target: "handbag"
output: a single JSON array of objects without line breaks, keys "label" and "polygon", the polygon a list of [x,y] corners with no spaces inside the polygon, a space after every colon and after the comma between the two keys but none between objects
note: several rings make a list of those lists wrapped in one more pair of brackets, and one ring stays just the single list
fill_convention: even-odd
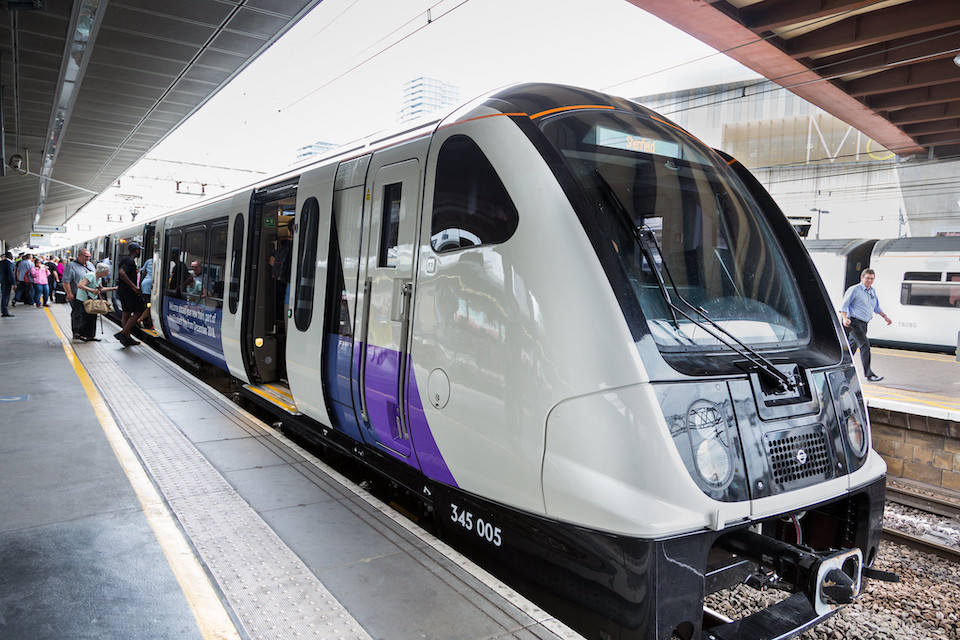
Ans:
[{"label": "handbag", "polygon": [[84,311],[89,314],[95,314],[100,315],[110,313],[112,310],[112,306],[109,301],[101,299],[89,299],[83,302]]}]

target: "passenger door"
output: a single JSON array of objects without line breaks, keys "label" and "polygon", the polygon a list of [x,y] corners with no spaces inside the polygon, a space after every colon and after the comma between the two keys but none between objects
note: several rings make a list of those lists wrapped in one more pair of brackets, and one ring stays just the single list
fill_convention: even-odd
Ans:
[{"label": "passenger door", "polygon": [[418,224],[420,171],[418,160],[412,159],[393,162],[380,154],[374,154],[370,175],[375,177],[365,197],[370,204],[361,259],[361,312],[358,318],[360,355],[355,373],[360,396],[360,418],[365,424],[367,437],[374,436],[379,444],[400,457],[409,458],[413,450],[406,408],[409,332],[413,286],[415,237]]}]

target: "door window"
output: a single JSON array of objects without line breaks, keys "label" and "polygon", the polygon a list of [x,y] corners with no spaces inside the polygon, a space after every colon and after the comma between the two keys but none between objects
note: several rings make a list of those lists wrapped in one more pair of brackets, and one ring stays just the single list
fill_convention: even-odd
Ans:
[{"label": "door window", "polygon": [[229,303],[229,309],[231,314],[236,314],[238,309],[239,299],[241,270],[243,250],[244,223],[244,219],[243,215],[238,213],[234,221],[234,227],[230,260],[231,270],[230,274]]},{"label": "door window", "polygon": [[301,212],[298,252],[298,272],[294,314],[295,327],[300,331],[307,331],[312,318],[313,302],[315,291],[315,279],[319,216],[319,206],[316,198],[312,197],[305,202]]},{"label": "door window", "polygon": [[381,236],[378,266],[383,267],[397,267],[398,244],[400,225],[400,214],[402,187],[402,183],[393,183],[383,186],[383,205],[381,220]]}]

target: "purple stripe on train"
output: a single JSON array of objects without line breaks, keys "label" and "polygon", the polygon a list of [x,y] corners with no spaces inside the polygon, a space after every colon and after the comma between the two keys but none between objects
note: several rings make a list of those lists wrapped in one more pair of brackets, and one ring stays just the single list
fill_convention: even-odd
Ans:
[{"label": "purple stripe on train", "polygon": [[[456,487],[457,483],[445,462],[426,419],[415,375],[410,357],[406,357],[408,410],[407,425],[411,435],[409,441],[400,437],[398,423],[399,411],[397,395],[397,376],[399,352],[391,349],[369,345],[367,349],[366,377],[367,395],[367,407],[372,428],[382,444],[390,455],[409,464],[413,462],[409,456],[415,456],[423,473],[431,479]],[[355,342],[354,363],[358,367],[362,351],[360,343]],[[410,443],[414,446],[411,452]]]}]

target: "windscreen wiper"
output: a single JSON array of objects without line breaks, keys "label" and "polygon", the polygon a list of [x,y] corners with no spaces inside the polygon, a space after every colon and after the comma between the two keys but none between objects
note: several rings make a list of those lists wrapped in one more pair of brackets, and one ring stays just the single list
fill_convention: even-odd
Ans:
[{"label": "windscreen wiper", "polygon": [[[680,333],[680,328],[675,305],[671,302],[668,290],[661,274],[655,263],[653,255],[642,242],[637,242],[640,248],[646,261],[647,261],[654,276],[661,294],[666,302],[672,318],[674,328]],[[636,241],[638,227],[615,191],[599,170],[595,168],[595,173],[606,190],[621,217],[622,222],[626,225],[630,233]]]},{"label": "windscreen wiper", "polygon": [[[636,225],[626,208],[613,188],[598,169],[594,171],[614,203],[622,220],[629,228],[632,236],[650,265],[662,295],[671,313],[675,328],[680,332],[678,314],[757,366],[759,371],[765,374],[782,390],[794,390],[798,385],[794,380],[779,370],[773,363],[741,341],[706,315],[706,311],[693,305],[680,293],[665,261],[654,233],[641,221],[641,225]],[[647,240],[648,236],[652,240],[662,267],[670,281],[671,287],[678,298],[688,307],[703,317],[710,325],[705,324],[684,311],[673,302]],[[725,339],[721,334],[730,338],[736,345]]]},{"label": "windscreen wiper", "polygon": [[[689,302],[680,292],[662,255],[661,249],[653,231],[645,226],[637,228],[636,236],[639,243],[643,246],[645,251],[650,252],[647,240],[651,240],[660,259],[660,263],[670,281],[671,287],[679,300],[703,318],[709,326],[697,320],[679,308],[668,298],[667,303],[678,313],[704,330],[719,341],[740,354],[758,367],[759,371],[765,374],[784,391],[797,389],[798,383],[794,379],[781,371],[767,358],[741,341],[732,333],[714,321],[702,307],[698,307]],[[712,328],[731,339],[739,348],[726,340],[712,330]]]}]

